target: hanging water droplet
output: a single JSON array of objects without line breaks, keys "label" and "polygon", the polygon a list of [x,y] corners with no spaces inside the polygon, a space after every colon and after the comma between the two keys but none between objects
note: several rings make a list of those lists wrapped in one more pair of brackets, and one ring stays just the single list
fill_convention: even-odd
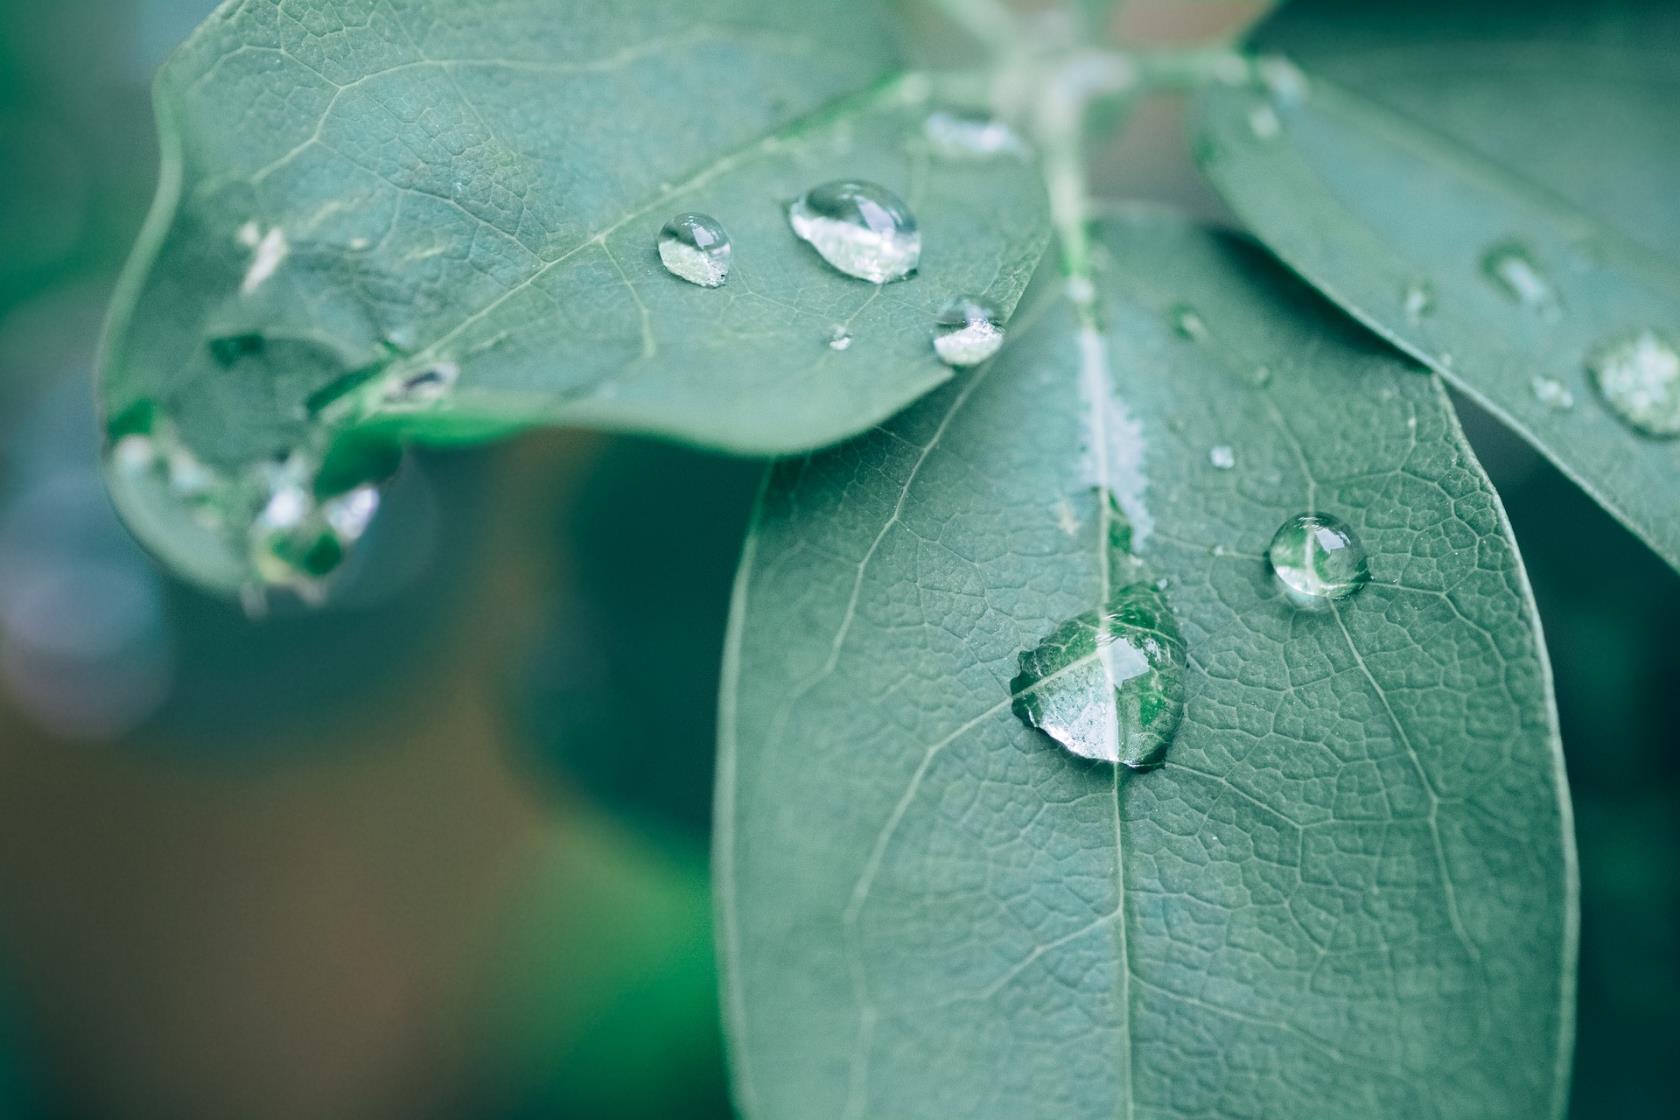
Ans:
[{"label": "hanging water droplet", "polygon": [[1419,281],[1408,285],[1402,294],[1403,310],[1409,323],[1416,325],[1433,312],[1435,304],[1435,295],[1432,286],[1425,282]]},{"label": "hanging water droplet", "polygon": [[1270,140],[1278,136],[1282,130],[1282,123],[1275,109],[1269,104],[1260,104],[1251,108],[1248,118],[1248,122],[1251,134],[1259,140]]},{"label": "hanging water droplet", "polygon": [[1560,314],[1560,305],[1555,288],[1524,247],[1514,242],[1503,242],[1488,248],[1481,260],[1481,268],[1484,274],[1503,295],[1547,318],[1554,318]]},{"label": "hanging water droplet", "polygon": [[836,325],[830,330],[827,340],[828,347],[832,350],[842,352],[846,350],[851,346],[853,339],[848,329],[841,325]]},{"label": "hanging water droplet", "polygon": [[961,367],[973,366],[985,361],[997,353],[1004,341],[1004,331],[999,323],[996,311],[988,304],[974,297],[962,296],[949,301],[937,316],[933,346],[940,360],[950,366]]},{"label": "hanging water droplet", "polygon": [[709,216],[697,213],[683,213],[674,217],[661,228],[657,243],[658,253],[665,268],[674,275],[693,284],[708,288],[721,287],[727,279],[732,253],[731,243],[721,224]]},{"label": "hanging water droplet", "polygon": [[948,159],[982,159],[1004,154],[1022,156],[1028,153],[1025,144],[1007,124],[985,115],[953,110],[938,110],[929,115],[924,123],[924,133],[935,153]]},{"label": "hanging water droplet", "polygon": [[1294,603],[1305,608],[1321,609],[1355,594],[1370,581],[1366,552],[1350,528],[1339,519],[1327,514],[1302,513],[1285,521],[1275,534],[1267,550],[1267,560],[1279,584]]},{"label": "hanging water droplet", "polygon": [[1680,352],[1670,340],[1647,328],[1607,342],[1588,356],[1587,365],[1599,393],[1610,410],[1631,428],[1643,435],[1659,438],[1680,437]]},{"label": "hanging water droplet", "polygon": [[1552,378],[1536,376],[1531,382],[1531,389],[1536,400],[1547,407],[1559,411],[1568,411],[1573,409],[1575,401],[1572,391],[1560,381]]},{"label": "hanging water droplet", "polygon": [[1217,445],[1209,450],[1209,460],[1212,466],[1220,470],[1232,470],[1235,465],[1235,458],[1234,451],[1229,445]]},{"label": "hanging water droplet", "polygon": [[921,251],[921,237],[916,220],[905,203],[896,194],[876,184],[842,179],[812,188],[789,206],[789,222],[797,236],[811,245],[829,264],[844,274],[879,284],[902,279],[916,269]]},{"label": "hanging water droplet", "polygon": [[1160,764],[1180,723],[1184,708],[1185,648],[1165,591],[1167,582],[1155,578],[1131,551],[1132,534],[1115,497],[1103,489],[1093,493],[1107,511],[1107,532],[1103,540],[1109,592],[1102,609],[1083,613],[1057,626],[1039,645],[1019,655],[1019,672],[1010,684],[1013,713],[1029,727],[1044,732],[1074,755],[1142,770]]},{"label": "hanging water droplet", "polygon": [[265,585],[290,587],[305,593],[318,589],[321,581],[338,569],[347,557],[350,547],[364,534],[379,506],[379,491],[370,484],[319,501],[311,490],[309,464],[300,457],[294,456],[257,472],[267,490],[266,498],[251,523],[248,536],[250,568]]},{"label": "hanging water droplet", "polygon": [[1207,334],[1207,325],[1198,312],[1187,304],[1176,304],[1169,310],[1169,317],[1174,331],[1182,338],[1193,341],[1203,339]]}]

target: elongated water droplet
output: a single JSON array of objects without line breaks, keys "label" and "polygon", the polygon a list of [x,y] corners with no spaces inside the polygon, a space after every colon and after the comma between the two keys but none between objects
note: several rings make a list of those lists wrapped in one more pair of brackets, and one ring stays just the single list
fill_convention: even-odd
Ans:
[{"label": "elongated water droplet", "polygon": [[1199,340],[1207,336],[1207,325],[1198,312],[1187,304],[1177,304],[1170,309],[1169,315],[1173,330],[1181,337],[1188,340]]},{"label": "elongated water droplet", "polygon": [[1209,450],[1209,460],[1212,466],[1220,470],[1229,470],[1234,468],[1235,464],[1234,450],[1229,445],[1217,445]]},{"label": "elongated water droplet", "polygon": [[1667,338],[1648,328],[1607,342],[1588,356],[1587,365],[1600,395],[1611,411],[1636,432],[1654,438],[1673,438],[1680,435],[1680,350]]},{"label": "elongated water droplet", "polygon": [[708,288],[721,287],[727,279],[732,253],[731,243],[721,224],[709,216],[697,213],[683,213],[674,217],[661,228],[657,243],[658,253],[665,268],[674,275],[693,284]]},{"label": "elongated water droplet", "polygon": [[1554,286],[1538,266],[1526,248],[1515,242],[1502,242],[1489,248],[1482,257],[1481,266],[1483,273],[1503,295],[1545,317],[1553,318],[1560,314],[1560,304]]},{"label": "elongated water droplet", "polygon": [[1575,400],[1572,391],[1560,381],[1552,378],[1536,376],[1531,382],[1531,389],[1536,400],[1547,407],[1559,411],[1568,411],[1574,408]]},{"label": "elongated water droplet", "polygon": [[460,367],[456,362],[440,361],[429,366],[396,378],[386,387],[383,397],[385,407],[395,410],[422,408],[440,401],[449,395],[460,376]]},{"label": "elongated water droplet", "polygon": [[995,310],[988,304],[974,297],[962,296],[948,302],[937,317],[933,345],[940,360],[950,366],[961,367],[973,366],[985,361],[997,353],[1004,341],[1004,332]]},{"label": "elongated water droplet", "polygon": [[797,236],[811,245],[825,261],[844,274],[879,284],[902,279],[916,269],[921,251],[921,237],[916,220],[903,200],[882,186],[861,181],[841,180],[814,187],[789,206],[789,222]]},{"label": "elongated water droplet", "polygon": [[1025,144],[1007,124],[985,115],[953,110],[939,110],[929,115],[924,124],[924,132],[934,152],[947,159],[984,159],[999,155],[1024,156],[1027,152]]},{"label": "elongated water droplet", "polygon": [[1035,647],[1019,654],[1019,672],[1010,684],[1013,711],[1028,727],[1044,732],[1074,755],[1142,770],[1160,764],[1181,721],[1184,708],[1186,650],[1165,592],[1165,587],[1130,550],[1132,534],[1113,495],[1100,490],[1094,494],[1107,513],[1107,533],[1103,540],[1109,593],[1101,609],[1083,613],[1060,624]]},{"label": "elongated water droplet", "polygon": [[853,339],[848,329],[841,325],[836,325],[830,330],[827,340],[828,347],[832,350],[842,352],[846,350],[851,346]]},{"label": "elongated water droplet", "polygon": [[1302,513],[1288,519],[1276,532],[1267,551],[1267,560],[1279,584],[1294,604],[1311,609],[1321,609],[1355,594],[1370,581],[1365,549],[1349,527],[1335,516],[1319,513]]},{"label": "elongated water droplet", "polygon": [[1435,297],[1433,289],[1428,283],[1419,281],[1407,286],[1402,296],[1403,310],[1410,324],[1416,325],[1434,311]]}]

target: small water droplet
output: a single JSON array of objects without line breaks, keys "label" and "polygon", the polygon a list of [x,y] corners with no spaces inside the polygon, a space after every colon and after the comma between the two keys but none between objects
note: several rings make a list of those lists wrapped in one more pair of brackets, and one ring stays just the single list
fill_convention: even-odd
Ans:
[{"label": "small water droplet", "polygon": [[1251,376],[1255,387],[1263,388],[1270,384],[1273,378],[1273,370],[1268,366],[1262,365],[1254,368]]},{"label": "small water droplet", "polygon": [[1174,331],[1181,337],[1188,340],[1199,340],[1205,338],[1208,332],[1206,323],[1195,309],[1186,304],[1176,304],[1169,310],[1169,317]]},{"label": "small water droplet", "polygon": [[1355,594],[1370,581],[1366,552],[1351,529],[1339,519],[1327,514],[1302,513],[1285,521],[1275,534],[1267,550],[1267,560],[1277,581],[1291,600],[1299,606],[1314,609],[1321,609]]},{"label": "small water droplet", "polygon": [[1251,108],[1248,118],[1249,129],[1253,136],[1261,140],[1272,140],[1282,132],[1282,123],[1274,108],[1267,104],[1260,104]]},{"label": "small water droplet", "polygon": [[658,236],[657,247],[661,262],[670,273],[693,284],[708,288],[720,287],[726,282],[733,249],[726,233],[716,219],[701,213],[683,213],[674,217],[663,226]]},{"label": "small water droplet", "polygon": [[385,389],[382,404],[393,410],[420,408],[433,404],[447,397],[459,379],[461,367],[453,361],[439,361],[417,371],[411,372],[394,379]]},{"label": "small water droplet", "polygon": [[1220,470],[1232,470],[1235,465],[1235,458],[1234,451],[1229,445],[1217,445],[1209,450],[1209,460],[1212,466]]},{"label": "small water droplet", "polygon": [[924,133],[935,153],[949,159],[982,159],[1000,155],[1024,156],[1027,152],[1025,144],[1007,124],[985,115],[961,111],[939,110],[929,115],[924,123]]},{"label": "small water droplet", "polygon": [[1435,296],[1433,287],[1426,282],[1418,281],[1408,285],[1402,294],[1403,311],[1409,323],[1416,325],[1433,312],[1435,305]]},{"label": "small water droplet", "polygon": [[827,340],[828,347],[832,350],[842,352],[846,350],[851,346],[853,338],[848,329],[841,325],[836,325],[830,330]]},{"label": "small water droplet", "polygon": [[949,301],[937,316],[933,346],[940,360],[953,367],[973,366],[985,361],[997,353],[1004,341],[1004,332],[994,308],[975,297],[961,296]]},{"label": "small water droplet", "polygon": [[1481,268],[1484,274],[1503,295],[1547,318],[1557,318],[1561,309],[1555,288],[1525,248],[1516,242],[1502,242],[1487,249],[1481,260]]},{"label": "small water droplet", "polygon": [[916,220],[905,203],[890,190],[875,184],[850,179],[825,183],[806,192],[789,207],[789,222],[797,236],[811,245],[825,261],[844,274],[879,284],[902,279],[917,269],[921,250],[921,237]]},{"label": "small water droplet", "polygon": [[1293,106],[1303,103],[1309,95],[1310,87],[1308,79],[1303,71],[1287,58],[1277,54],[1258,59],[1254,67],[1261,82],[1272,96],[1280,105]]},{"label": "small water droplet", "polygon": [[[1129,551],[1131,534],[1123,519],[1111,522],[1107,539],[1111,589],[1103,608],[1078,615],[1055,628],[1037,646],[1018,655],[1019,672],[1010,683],[1013,713],[1028,727],[1042,731],[1074,755],[1142,770],[1160,765],[1182,719],[1185,699],[1185,647],[1164,588]],[[1121,516],[1112,495],[1099,493],[1114,519]]]},{"label": "small water droplet", "polygon": [[1557,411],[1568,411],[1573,409],[1575,401],[1572,391],[1560,381],[1552,378],[1536,376],[1531,380],[1531,388],[1535,399],[1543,405]]},{"label": "small water droplet", "polygon": [[1638,433],[1655,438],[1673,438],[1680,435],[1680,352],[1670,340],[1648,328],[1607,342],[1588,356],[1587,365],[1599,394],[1613,413]]}]

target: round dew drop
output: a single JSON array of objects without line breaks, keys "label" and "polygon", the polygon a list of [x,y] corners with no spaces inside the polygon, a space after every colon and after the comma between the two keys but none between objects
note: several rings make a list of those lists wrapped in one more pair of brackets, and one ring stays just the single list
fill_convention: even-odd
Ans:
[{"label": "round dew drop", "polygon": [[1235,465],[1235,456],[1234,451],[1229,445],[1218,445],[1211,448],[1209,452],[1209,461],[1214,468],[1221,470],[1232,470]]},{"label": "round dew drop", "polygon": [[1003,344],[1005,335],[997,313],[990,305],[974,297],[962,296],[948,302],[937,316],[933,344],[938,358],[948,366],[965,367],[980,364],[995,355]]},{"label": "round dew drop", "polygon": [[789,222],[797,237],[811,245],[829,265],[849,276],[881,284],[906,278],[918,267],[922,239],[917,223],[905,202],[887,188],[863,181],[841,180],[816,186],[789,205]]},{"label": "round dew drop", "polygon": [[1319,513],[1303,513],[1287,519],[1273,537],[1266,554],[1268,563],[1279,586],[1296,606],[1312,609],[1323,609],[1360,591],[1370,580],[1365,549],[1349,527],[1337,517]]},{"label": "round dew drop", "polygon": [[1680,351],[1666,338],[1648,328],[1607,342],[1588,356],[1587,364],[1597,390],[1607,406],[1621,421],[1640,434],[1655,438],[1680,438]]},{"label": "round dew drop", "polygon": [[674,217],[663,226],[659,234],[657,246],[661,262],[670,273],[693,284],[708,288],[721,287],[727,279],[733,249],[726,232],[717,220],[707,215],[696,213],[683,213]]}]

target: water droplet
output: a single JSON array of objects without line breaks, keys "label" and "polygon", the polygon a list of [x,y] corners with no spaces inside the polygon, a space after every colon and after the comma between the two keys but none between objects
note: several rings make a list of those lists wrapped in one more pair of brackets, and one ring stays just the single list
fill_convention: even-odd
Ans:
[{"label": "water droplet", "polygon": [[1366,552],[1350,528],[1339,519],[1327,514],[1302,513],[1285,521],[1273,538],[1267,550],[1267,560],[1279,584],[1293,602],[1302,607],[1320,609],[1355,594],[1369,582]]},{"label": "water droplet", "polygon": [[836,325],[830,330],[827,341],[828,347],[832,350],[842,352],[846,350],[851,346],[853,339],[848,329],[841,325]]},{"label": "water droplet", "polygon": [[1532,391],[1536,400],[1547,407],[1559,411],[1568,411],[1573,409],[1575,401],[1572,391],[1560,381],[1552,378],[1536,376],[1531,382]]},{"label": "water droplet", "polygon": [[1282,130],[1282,123],[1274,108],[1267,104],[1260,104],[1251,108],[1248,118],[1248,122],[1251,134],[1261,140],[1270,140],[1278,136]]},{"label": "water droplet", "polygon": [[683,213],[672,218],[660,230],[657,243],[658,252],[665,269],[676,276],[700,287],[713,288],[722,286],[727,279],[732,253],[731,243],[721,224],[707,215],[696,213]]},{"label": "water droplet", "polygon": [[1614,414],[1640,434],[1658,438],[1680,437],[1680,352],[1670,340],[1648,328],[1606,343],[1589,355],[1587,365],[1600,395]]},{"label": "water droplet", "polygon": [[984,115],[962,111],[940,110],[929,115],[924,124],[924,132],[935,153],[949,159],[981,159],[1001,155],[1023,156],[1027,154],[1026,146],[1020,138],[1006,123]]},{"label": "water droplet", "polygon": [[1199,340],[1207,336],[1207,325],[1198,312],[1186,304],[1177,304],[1170,310],[1169,315],[1173,329],[1180,337],[1189,340]]},{"label": "water droplet", "polygon": [[1425,282],[1420,281],[1407,285],[1402,297],[1404,314],[1411,324],[1416,325],[1433,312],[1435,304],[1435,294],[1432,286]]},{"label": "water droplet", "polygon": [[1234,450],[1229,445],[1217,445],[1209,450],[1209,460],[1212,466],[1220,470],[1229,470],[1234,468],[1235,464]]},{"label": "water droplet", "polygon": [[1514,242],[1502,242],[1489,248],[1482,257],[1481,267],[1484,274],[1503,295],[1547,318],[1555,318],[1561,311],[1555,288],[1524,247]]},{"label": "water droplet", "polygon": [[343,494],[318,500],[311,489],[309,464],[298,455],[258,471],[260,481],[267,493],[250,527],[248,536],[250,568],[266,586],[287,586],[307,593],[342,565],[352,545],[364,534],[379,506],[379,491],[372,485],[359,486]]},{"label": "water droplet", "polygon": [[1004,331],[999,323],[996,311],[988,304],[974,297],[960,296],[947,303],[936,319],[934,347],[939,359],[947,365],[958,367],[973,366],[985,361],[997,353],[1004,341]]},{"label": "water droplet", "polygon": [[1268,366],[1262,365],[1255,368],[1252,372],[1252,381],[1256,387],[1263,388],[1270,384],[1273,378],[1273,370]]},{"label": "water droplet", "polygon": [[1303,71],[1284,56],[1273,55],[1260,58],[1255,65],[1256,73],[1267,90],[1280,105],[1290,106],[1299,105],[1306,100],[1310,91],[1309,81]]},{"label": "water droplet", "polygon": [[405,374],[392,380],[384,390],[383,405],[394,410],[421,408],[436,403],[449,395],[460,376],[459,364],[449,361],[439,361],[422,369]]},{"label": "water droplet", "polygon": [[878,284],[903,279],[916,269],[921,251],[921,237],[916,220],[900,197],[877,184],[842,179],[812,188],[789,206],[789,220],[796,235],[811,245],[828,263],[842,273]]},{"label": "water droplet", "polygon": [[1128,552],[1131,535],[1111,494],[1098,495],[1110,510],[1107,558],[1111,591],[1103,608],[1075,616],[1054,629],[1039,645],[1019,655],[1019,672],[1010,684],[1013,713],[1029,727],[1044,732],[1074,755],[1142,770],[1161,764],[1184,711],[1186,650],[1163,586]]}]

